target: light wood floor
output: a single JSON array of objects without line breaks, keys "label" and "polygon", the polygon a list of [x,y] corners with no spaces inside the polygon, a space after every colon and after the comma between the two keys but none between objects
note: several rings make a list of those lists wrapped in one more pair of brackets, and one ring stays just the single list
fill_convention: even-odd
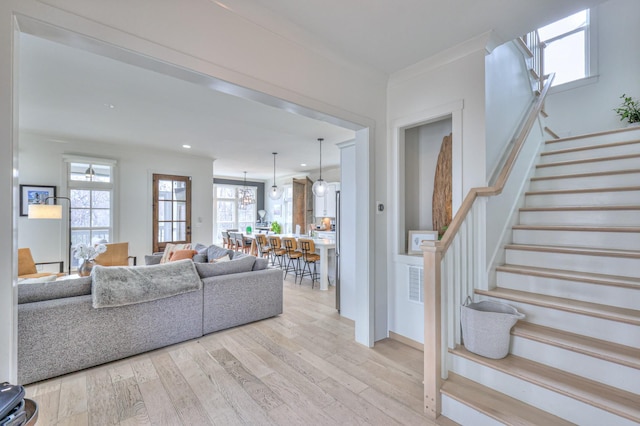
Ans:
[{"label": "light wood floor", "polygon": [[308,279],[300,286],[288,279],[284,285],[284,313],[278,317],[224,331],[148,353],[28,386],[26,395],[39,403],[39,425],[207,425],[264,424],[297,425],[367,424],[378,425],[434,425],[422,413],[423,353],[391,339],[378,342],[372,350],[355,343],[353,322],[339,316],[334,307],[335,291],[323,292],[311,288]]}]

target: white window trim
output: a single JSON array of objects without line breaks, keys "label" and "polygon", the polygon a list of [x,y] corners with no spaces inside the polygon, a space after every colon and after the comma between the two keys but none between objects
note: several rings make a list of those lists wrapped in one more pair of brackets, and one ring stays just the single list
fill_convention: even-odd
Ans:
[{"label": "white window trim", "polygon": [[[213,197],[214,235],[213,240],[219,242],[220,232],[218,225],[218,210],[217,205],[218,201],[234,201],[234,227],[239,228],[239,212],[240,210],[237,195],[237,189],[245,186],[242,184],[215,183],[213,190]],[[228,187],[236,189],[236,194],[235,198],[219,198],[217,195],[217,191],[218,187]],[[257,198],[258,186],[247,185],[246,187],[253,190]],[[257,209],[255,211],[252,228],[255,228]]]},{"label": "white window trim", "polygon": [[[71,189],[107,189],[111,190],[110,205],[111,212],[110,225],[110,242],[115,242],[119,241],[118,188],[118,175],[117,160],[113,159],[75,155],[62,155],[64,167],[64,179],[62,180],[64,187],[62,192],[69,198]],[[70,163],[87,163],[95,165],[111,166],[111,182],[95,182],[73,181],[70,178]],[[64,251],[68,250],[70,241],[63,241]],[[65,226],[71,226],[66,223]]]}]

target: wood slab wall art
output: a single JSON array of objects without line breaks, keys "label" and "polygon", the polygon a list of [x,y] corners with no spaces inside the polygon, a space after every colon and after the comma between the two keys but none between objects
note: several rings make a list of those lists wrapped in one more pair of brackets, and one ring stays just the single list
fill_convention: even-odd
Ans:
[{"label": "wood slab wall art", "polygon": [[444,137],[442,143],[437,162],[434,181],[434,186],[432,202],[432,213],[433,229],[438,231],[441,237],[443,233],[442,228],[448,226],[452,220],[452,134]]}]

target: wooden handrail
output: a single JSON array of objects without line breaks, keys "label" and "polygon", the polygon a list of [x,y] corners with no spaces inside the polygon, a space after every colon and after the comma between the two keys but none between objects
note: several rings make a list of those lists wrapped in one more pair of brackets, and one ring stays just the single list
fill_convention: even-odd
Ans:
[{"label": "wooden handrail", "polygon": [[494,185],[485,187],[471,188],[446,231],[441,240],[433,244],[443,257],[451,244],[461,225],[466,218],[476,198],[482,196],[493,196],[501,194],[525,142],[539,114],[543,107],[546,96],[556,74],[551,74],[546,81],[542,91],[533,104],[521,129],[514,145]]}]

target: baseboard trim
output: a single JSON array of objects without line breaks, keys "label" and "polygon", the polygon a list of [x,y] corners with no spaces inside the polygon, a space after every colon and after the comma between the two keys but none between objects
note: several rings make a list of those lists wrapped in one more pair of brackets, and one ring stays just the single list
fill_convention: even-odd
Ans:
[{"label": "baseboard trim", "polygon": [[397,341],[418,350],[424,352],[424,346],[423,344],[416,341],[407,337],[400,335],[391,331],[389,331],[389,338]]}]

